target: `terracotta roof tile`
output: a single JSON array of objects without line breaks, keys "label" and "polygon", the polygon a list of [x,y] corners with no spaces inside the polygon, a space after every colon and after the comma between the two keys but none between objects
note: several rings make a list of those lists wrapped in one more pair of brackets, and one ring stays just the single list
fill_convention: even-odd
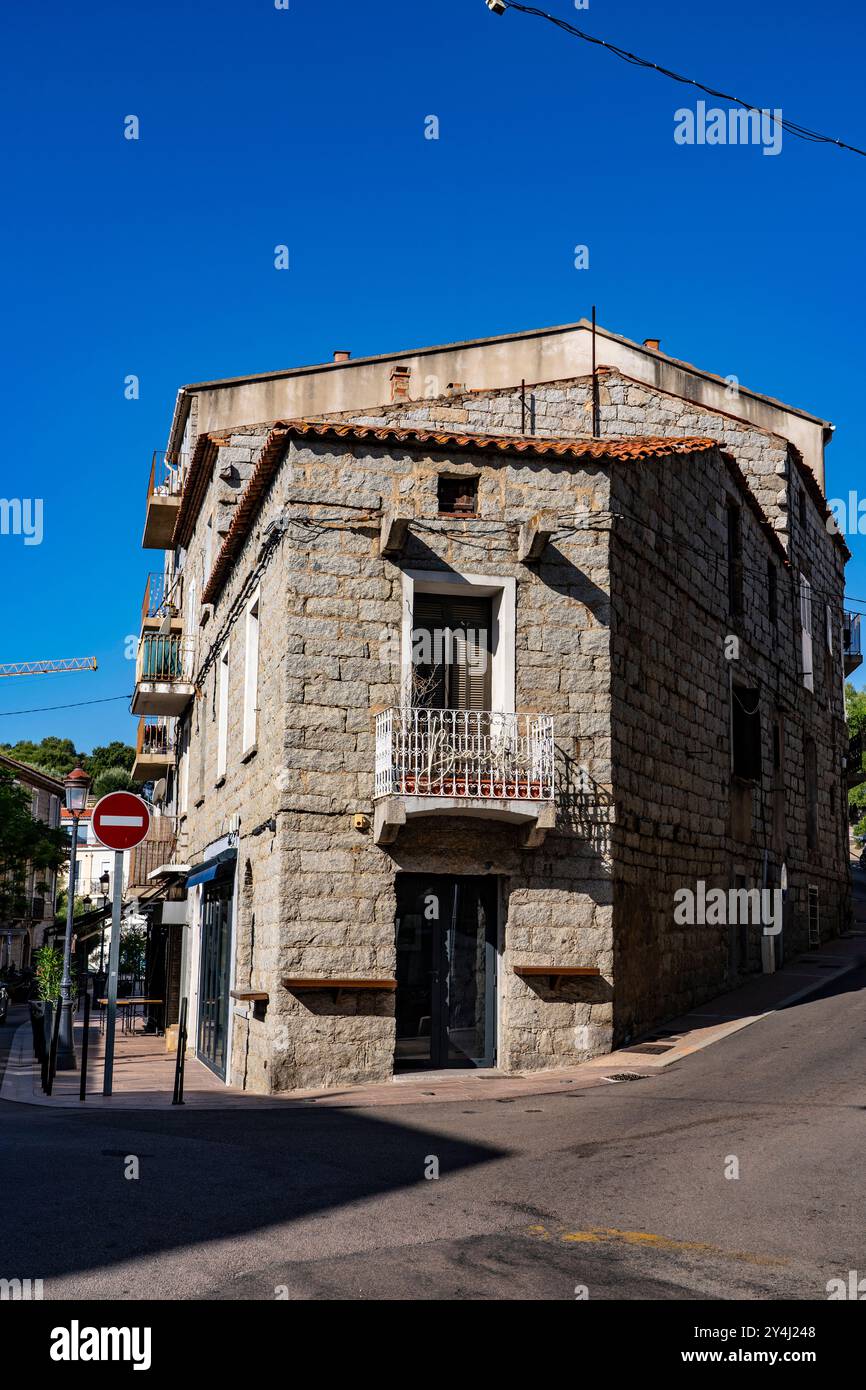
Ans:
[{"label": "terracotta roof tile", "polygon": [[717,442],[705,437],[668,438],[652,436],[615,437],[601,439],[488,434],[408,427],[363,425],[358,423],[308,420],[275,421],[275,428],[281,428],[299,438],[348,439],[364,442],[386,444],[395,443],[426,444],[442,448],[459,448],[495,453],[550,455],[578,460],[634,460],[705,451],[717,447]]},{"label": "terracotta roof tile", "polygon": [[[499,435],[363,425],[351,422],[334,422],[298,419],[275,421],[248,484],[236,508],[234,516],[202,594],[202,603],[213,603],[218,597],[231,565],[253,523],[263,497],[277,470],[290,439],[366,443],[372,445],[404,445],[502,455],[511,454],[558,458],[573,461],[632,461],[705,452],[718,448],[717,441],[702,437],[667,438],[651,436],[598,439]],[[174,544],[178,543],[181,516],[175,529]]]}]

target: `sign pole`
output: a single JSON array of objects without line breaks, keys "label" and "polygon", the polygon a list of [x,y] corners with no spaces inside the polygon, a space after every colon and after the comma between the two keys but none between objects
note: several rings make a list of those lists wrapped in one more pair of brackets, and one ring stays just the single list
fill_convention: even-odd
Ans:
[{"label": "sign pole", "polygon": [[135,848],[147,838],[151,820],[150,809],[143,799],[129,792],[112,792],[102,797],[93,809],[91,817],[91,827],[98,842],[115,851],[111,933],[107,996],[107,1013],[103,1095],[111,1096],[112,1088],[115,1042],[121,918],[123,886],[123,853]]},{"label": "sign pole", "polygon": [[115,851],[111,934],[109,956],[109,966],[107,986],[107,1008],[103,1095],[109,1097],[112,1093],[118,977],[119,968],[120,930],[123,882],[123,851]]}]

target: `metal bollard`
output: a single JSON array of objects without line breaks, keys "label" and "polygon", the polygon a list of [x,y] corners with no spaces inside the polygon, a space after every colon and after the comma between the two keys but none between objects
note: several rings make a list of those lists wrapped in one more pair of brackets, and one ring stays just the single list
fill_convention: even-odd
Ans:
[{"label": "metal bollard", "polygon": [[62,1001],[58,998],[54,1003],[54,1013],[51,1044],[49,1054],[46,1092],[50,1097],[52,1093],[54,1077],[55,1077],[60,1023],[62,1011]]},{"label": "metal bollard", "polygon": [[185,1056],[187,1037],[187,1016],[188,1000],[185,996],[181,1001],[174,1087],[172,1105],[184,1105],[183,1094]]},{"label": "metal bollard", "polygon": [[86,1101],[86,1087],[88,1052],[90,1018],[91,1002],[90,993],[86,990],[84,998],[83,1033],[81,1059],[80,1101]]}]

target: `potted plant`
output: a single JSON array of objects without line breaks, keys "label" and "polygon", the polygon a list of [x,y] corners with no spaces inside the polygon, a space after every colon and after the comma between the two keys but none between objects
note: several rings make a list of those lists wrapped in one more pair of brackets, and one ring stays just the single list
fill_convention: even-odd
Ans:
[{"label": "potted plant", "polygon": [[35,1057],[43,1062],[50,1046],[54,1009],[59,1000],[63,961],[62,953],[57,947],[45,945],[37,950],[34,954],[36,998],[30,1005]]}]

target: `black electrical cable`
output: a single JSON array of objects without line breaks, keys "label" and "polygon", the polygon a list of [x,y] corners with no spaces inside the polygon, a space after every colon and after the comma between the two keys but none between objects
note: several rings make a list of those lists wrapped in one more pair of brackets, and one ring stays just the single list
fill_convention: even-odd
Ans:
[{"label": "black electrical cable", "polygon": [[64,709],[76,708],[119,700],[128,700],[132,697],[128,694],[87,701],[82,701],[45,707],[37,707],[30,709],[7,711],[0,711],[0,717],[9,717],[37,712],[46,712]]},{"label": "black electrical cable", "polygon": [[507,8],[544,19],[573,36],[605,49],[627,63],[654,71],[676,82],[693,87],[711,96],[767,116],[787,132],[801,139],[816,143],[831,144],[841,149],[866,157],[866,151],[833,137],[827,136],[791,121],[777,116],[766,108],[759,107],[736,96],[718,90],[637,55],[616,45],[585,32],[566,21],[538,8],[517,3],[513,0],[503,0]]}]

